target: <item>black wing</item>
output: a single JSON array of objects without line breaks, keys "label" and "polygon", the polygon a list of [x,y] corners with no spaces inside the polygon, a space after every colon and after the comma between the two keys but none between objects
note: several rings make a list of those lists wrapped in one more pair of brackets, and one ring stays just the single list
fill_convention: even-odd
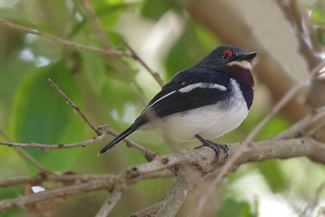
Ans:
[{"label": "black wing", "polygon": [[[165,85],[163,89],[151,100],[146,108],[138,118],[134,124],[137,128],[142,125],[148,122],[150,118],[150,113],[153,112],[157,117],[162,118],[175,113],[180,112],[186,111],[197,108],[203,106],[213,104],[224,99],[230,91],[229,86],[229,78],[223,74],[217,72],[211,71],[198,71],[193,68],[191,70],[183,71],[176,75],[169,83]],[[187,92],[180,92],[181,89],[190,85],[196,84],[197,83],[205,83],[218,84],[228,89],[223,90],[216,88],[202,88],[198,87],[191,90]]]}]

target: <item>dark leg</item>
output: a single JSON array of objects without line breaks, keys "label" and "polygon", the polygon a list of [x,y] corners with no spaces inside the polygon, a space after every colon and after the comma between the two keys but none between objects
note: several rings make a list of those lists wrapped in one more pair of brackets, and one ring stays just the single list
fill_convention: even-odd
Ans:
[{"label": "dark leg", "polygon": [[203,145],[196,148],[199,148],[203,146],[206,146],[211,148],[216,154],[216,159],[218,160],[219,155],[220,153],[220,149],[226,154],[225,159],[228,157],[229,153],[229,149],[228,145],[224,144],[218,144],[211,141],[205,139],[200,136],[201,135],[196,134],[195,137],[203,143]]}]

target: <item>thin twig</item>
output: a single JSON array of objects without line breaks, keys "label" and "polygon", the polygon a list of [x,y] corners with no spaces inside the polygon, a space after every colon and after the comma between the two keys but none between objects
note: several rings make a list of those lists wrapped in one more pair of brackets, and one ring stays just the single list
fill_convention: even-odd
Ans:
[{"label": "thin twig", "polygon": [[[115,136],[119,135],[118,134],[118,133],[110,128],[105,126],[106,127],[101,127],[97,128],[100,129],[103,134],[95,137],[78,143],[64,144],[42,144],[33,142],[27,143],[19,143],[0,141],[0,145],[2,145],[10,147],[16,147],[37,148],[44,151],[50,150],[61,149],[67,149],[72,148],[85,147],[91,144],[101,141],[109,134]],[[144,153],[145,157],[150,161],[156,158],[160,154],[155,153],[144,147],[128,139],[124,139],[123,141],[125,141],[129,147],[132,147],[139,150]]]},{"label": "thin twig", "polygon": [[285,139],[293,137],[296,134],[300,132],[309,125],[316,121],[325,116],[325,106],[322,107],[317,109],[313,112],[309,114],[299,121],[289,128],[289,129],[282,133],[272,138],[273,139]]},{"label": "thin twig", "polygon": [[104,46],[106,50],[110,50],[111,48],[109,41],[103,28],[102,27],[100,22],[96,14],[92,3],[91,0],[84,0],[86,12],[87,12],[88,17],[91,21],[92,25]]},{"label": "thin twig", "polygon": [[110,177],[110,175],[95,175],[77,174],[72,172],[58,173],[47,173],[41,172],[34,176],[24,176],[11,178],[0,180],[0,187],[5,187],[22,184],[26,184],[41,183],[44,181],[69,182],[79,183],[88,182],[94,180],[106,179]]},{"label": "thin twig", "polygon": [[164,82],[161,78],[159,74],[151,69],[144,61],[135,51],[129,44],[126,40],[123,40],[124,43],[127,47],[131,53],[134,59],[136,60],[147,69],[147,70],[157,82],[162,88],[164,86]]},{"label": "thin twig", "polygon": [[299,90],[303,87],[306,86],[307,82],[302,82],[304,83],[300,83],[291,88],[282,98],[273,108],[271,112],[260,122],[258,124],[251,132],[246,138],[244,141],[244,144],[247,144],[252,141],[261,130],[270,120],[276,113],[280,111],[281,108],[286,105],[287,102],[291,100],[298,91]]},{"label": "thin twig", "polygon": [[101,141],[105,138],[105,134],[101,135],[100,135],[88,140],[83,141],[83,142],[68,144],[55,144],[51,145],[47,144],[41,144],[32,142],[30,143],[17,143],[0,141],[0,145],[3,145],[11,147],[20,147],[37,148],[44,151],[48,150],[57,149],[64,149],[80,147],[86,147],[87,145],[95,143]]},{"label": "thin twig", "polygon": [[11,22],[5,19],[1,18],[0,19],[0,23],[1,23],[10,28],[13,29],[39,36],[56,42],[65,46],[68,47],[79,50],[85,50],[93,52],[100,53],[111,56],[125,56],[132,57],[132,54],[111,49],[109,50],[95,47],[81,44],[69,41],[56,36],[55,36],[33,29],[17,24]]},{"label": "thin twig", "polygon": [[123,191],[119,190],[114,190],[111,194],[109,198],[105,201],[99,211],[96,215],[95,217],[106,217],[110,214],[112,210],[116,205],[121,198],[123,194]]},{"label": "thin twig", "polygon": [[325,187],[325,183],[322,183],[317,189],[312,200],[310,202],[302,212],[299,216],[302,217],[306,217],[311,216],[311,211],[312,213],[313,208],[315,208],[319,202],[320,196],[320,195],[324,189]]},{"label": "thin twig", "polygon": [[[20,154],[33,165],[41,171],[49,173],[52,173],[48,170],[35,159],[34,157],[24,150],[18,147],[17,146],[16,151]],[[12,141],[9,136],[5,133],[4,132],[4,131],[0,129],[0,135],[1,135],[9,142],[11,142]]]},{"label": "thin twig", "polygon": [[7,134],[2,130],[0,128],[0,135],[7,141],[11,141],[11,140]]},{"label": "thin twig", "polygon": [[50,83],[55,89],[58,93],[60,95],[64,98],[66,102],[72,106],[74,110],[78,113],[87,124],[89,127],[95,131],[97,135],[101,135],[102,133],[92,124],[91,123],[88,119],[81,111],[79,107],[72,102],[72,101],[59,87],[49,78],[48,80]]},{"label": "thin twig", "polygon": [[47,169],[42,165],[31,155],[27,152],[21,148],[20,149],[19,147],[15,149],[26,159],[33,165],[41,171],[49,173],[50,173],[52,172]]}]

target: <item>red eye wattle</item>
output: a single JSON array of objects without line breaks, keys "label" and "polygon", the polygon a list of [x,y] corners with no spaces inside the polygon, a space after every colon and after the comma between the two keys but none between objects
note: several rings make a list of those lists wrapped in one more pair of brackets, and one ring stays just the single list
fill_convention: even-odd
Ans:
[{"label": "red eye wattle", "polygon": [[225,49],[224,54],[230,57],[232,56],[232,51],[230,50],[226,50]]}]

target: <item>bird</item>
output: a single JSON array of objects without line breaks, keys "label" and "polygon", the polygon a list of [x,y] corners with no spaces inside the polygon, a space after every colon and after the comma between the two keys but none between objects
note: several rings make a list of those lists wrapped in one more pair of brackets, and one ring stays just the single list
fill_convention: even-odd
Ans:
[{"label": "bird", "polygon": [[[216,143],[211,141],[237,128],[247,116],[253,102],[254,94],[254,79],[252,74],[253,60],[257,54],[235,46],[229,45],[224,45],[216,48],[195,65],[191,68],[178,72],[152,99],[131,126],[116,137],[99,152],[99,156],[139,129],[148,127],[148,125],[159,125],[163,131],[172,141],[181,142],[195,140],[202,142],[202,146],[208,146],[215,152],[217,159],[221,149],[228,155],[229,146]],[[151,124],[158,118],[157,124]]]}]

